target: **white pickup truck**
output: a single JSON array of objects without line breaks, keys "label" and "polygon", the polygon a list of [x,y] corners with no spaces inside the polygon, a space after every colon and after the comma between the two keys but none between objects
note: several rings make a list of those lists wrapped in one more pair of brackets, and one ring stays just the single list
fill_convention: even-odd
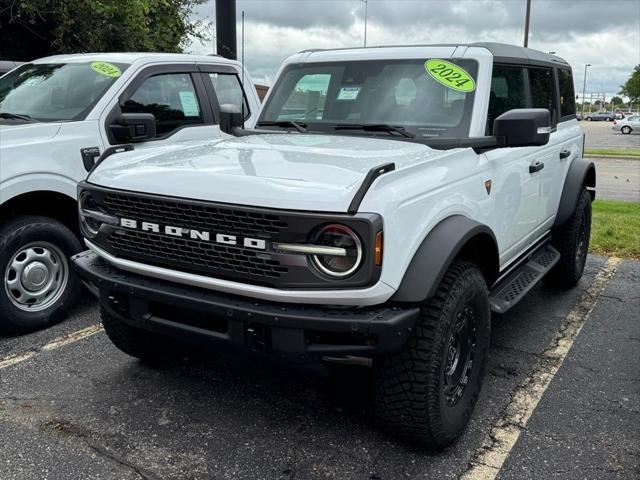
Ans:
[{"label": "white pickup truck", "polygon": [[[246,126],[253,126],[259,110],[259,100],[249,76],[237,62],[216,56],[199,56],[175,54],[111,53],[54,56],[21,65],[0,78],[0,281],[0,330],[21,331],[43,327],[61,318],[81,289],[68,260],[69,256],[81,250],[76,205],[77,186],[101,155],[118,145],[129,144],[122,149],[174,145],[194,140],[218,139],[222,137],[226,119],[235,111],[244,112]],[[243,94],[241,82],[243,77],[247,86]]]},{"label": "white pickup truck", "polygon": [[593,162],[582,158],[583,136],[575,116],[575,99],[571,67],[559,57],[515,46],[484,44],[390,47],[302,52],[286,60],[260,114],[256,129],[232,129],[236,137],[146,152],[121,152],[100,163],[80,186],[80,217],[89,251],[76,256],[73,263],[82,277],[99,286],[104,328],[116,347],[147,362],[181,358],[185,343],[229,345],[261,351],[318,357],[348,355],[372,358],[375,420],[387,430],[426,447],[442,447],[456,440],[469,420],[480,391],[489,344],[492,312],[502,313],[516,305],[539,280],[567,289],[580,281],[587,256],[596,176]]}]

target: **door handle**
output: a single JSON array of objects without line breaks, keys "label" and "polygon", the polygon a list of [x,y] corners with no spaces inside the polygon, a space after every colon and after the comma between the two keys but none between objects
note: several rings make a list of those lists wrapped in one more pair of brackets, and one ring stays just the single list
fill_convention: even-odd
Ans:
[{"label": "door handle", "polygon": [[571,155],[571,151],[569,150],[561,150],[559,156],[560,159],[564,159],[569,157]]},{"label": "door handle", "polygon": [[544,163],[542,162],[536,162],[536,163],[529,166],[529,173],[531,174],[539,171],[543,169],[544,167]]}]

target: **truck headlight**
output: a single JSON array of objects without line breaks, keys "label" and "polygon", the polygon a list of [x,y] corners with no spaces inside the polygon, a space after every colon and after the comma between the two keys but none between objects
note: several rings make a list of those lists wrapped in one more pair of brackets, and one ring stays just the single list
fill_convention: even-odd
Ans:
[{"label": "truck headlight", "polygon": [[328,276],[335,278],[344,278],[354,273],[362,263],[363,255],[362,243],[355,232],[346,226],[339,224],[332,224],[322,227],[314,239],[313,244],[322,247],[329,247],[326,254],[315,254],[310,257],[313,264],[319,271]]},{"label": "truck headlight", "polygon": [[101,226],[105,224],[118,225],[118,219],[108,214],[104,213],[91,194],[89,190],[85,190],[80,193],[78,201],[80,224],[82,229],[82,233],[88,238],[92,238],[97,235]]}]

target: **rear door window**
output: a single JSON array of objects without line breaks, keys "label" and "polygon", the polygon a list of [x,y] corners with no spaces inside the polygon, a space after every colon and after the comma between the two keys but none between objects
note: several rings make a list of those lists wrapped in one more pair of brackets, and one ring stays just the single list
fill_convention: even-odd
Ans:
[{"label": "rear door window", "polygon": [[123,113],[150,113],[155,116],[157,137],[165,137],[180,128],[195,125],[203,124],[204,120],[199,100],[190,73],[167,73],[149,77],[142,83],[128,99],[121,103],[121,109]]},{"label": "rear door window", "polygon": [[567,68],[559,68],[558,71],[560,98],[560,111],[562,119],[567,119],[572,117],[576,114],[575,97],[574,84],[571,70]]}]

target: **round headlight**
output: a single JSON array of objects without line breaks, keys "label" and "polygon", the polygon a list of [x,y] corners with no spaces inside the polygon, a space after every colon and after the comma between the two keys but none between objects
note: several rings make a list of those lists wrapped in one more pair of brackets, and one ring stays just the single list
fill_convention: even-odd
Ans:
[{"label": "round headlight", "polygon": [[362,262],[363,254],[361,241],[353,230],[343,225],[337,224],[332,224],[324,227],[318,232],[313,243],[316,245],[340,248],[344,251],[344,254],[335,255],[331,254],[322,255],[316,254],[311,257],[314,266],[320,271],[326,275],[337,278],[347,277],[356,271]]},{"label": "round headlight", "polygon": [[92,216],[91,213],[100,211],[100,210],[90,192],[85,190],[86,191],[81,192],[79,200],[79,206],[80,220],[87,236],[93,237],[98,234],[102,222]]}]

